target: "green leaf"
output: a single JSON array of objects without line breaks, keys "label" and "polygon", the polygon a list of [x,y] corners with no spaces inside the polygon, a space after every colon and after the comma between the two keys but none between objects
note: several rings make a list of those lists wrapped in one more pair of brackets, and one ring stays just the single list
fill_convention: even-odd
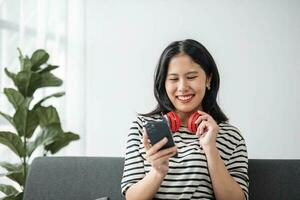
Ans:
[{"label": "green leaf", "polygon": [[32,65],[32,64],[29,58],[26,56],[23,60],[23,65],[22,70],[27,71],[31,71]]},{"label": "green leaf", "polygon": [[41,65],[46,63],[47,62],[49,58],[49,54],[44,50],[43,49],[39,49],[35,51],[30,59],[30,60],[32,64],[32,71],[36,71],[39,70]]},{"label": "green leaf", "polygon": [[17,129],[19,136],[24,136],[24,135],[28,138],[30,138],[39,124],[39,120],[35,112],[36,111],[29,111],[26,106],[23,106],[19,107],[15,114],[13,119]]},{"label": "green leaf", "polygon": [[42,106],[36,109],[36,113],[38,116],[40,125],[42,128],[47,126],[51,124],[60,124],[60,121],[58,113],[55,107],[51,106],[45,107]]},{"label": "green leaf", "polygon": [[20,194],[20,192],[17,196],[15,195],[6,196],[2,199],[0,199],[1,200],[22,200],[23,197],[18,195]]},{"label": "green leaf", "polygon": [[42,77],[42,80],[40,86],[39,84],[38,88],[46,87],[55,86],[61,86],[63,82],[62,80],[55,76],[51,73],[50,72],[46,72],[39,75],[43,76]]},{"label": "green leaf", "polygon": [[35,105],[33,108],[33,110],[35,110],[39,107],[40,107],[42,103],[46,100],[50,98],[55,97],[57,98],[62,96],[65,95],[65,92],[57,92],[59,93],[55,93],[51,95],[47,96],[42,99],[37,103]]},{"label": "green leaf", "polygon": [[31,97],[37,89],[45,87],[58,86],[62,85],[62,80],[58,78],[49,72],[46,72],[41,74],[23,71],[23,72],[18,73],[16,80],[17,82],[17,86],[21,93],[25,96]]},{"label": "green leaf", "polygon": [[41,85],[43,81],[43,77],[39,74],[29,71],[22,71],[17,74],[15,84],[24,97],[32,97],[37,88],[39,88],[39,85]]},{"label": "green leaf", "polygon": [[42,73],[49,72],[59,67],[59,66],[52,65],[48,64],[48,66],[36,72],[41,74]]},{"label": "green leaf", "polygon": [[14,106],[15,110],[17,110],[20,105],[24,102],[24,98],[22,94],[16,90],[12,88],[4,88],[4,92],[8,99],[10,103]]},{"label": "green leaf", "polygon": [[19,192],[18,190],[13,187],[14,186],[4,184],[0,184],[0,191],[4,193],[5,195],[9,196],[13,195],[14,196],[18,194]]},{"label": "green leaf", "polygon": [[19,184],[20,186],[24,186],[25,182],[25,179],[26,181],[24,174],[24,170],[22,166],[22,169],[21,169],[17,171],[10,171],[4,174],[0,174],[0,176],[4,176]]},{"label": "green leaf", "polygon": [[37,89],[45,87],[58,86],[62,85],[63,81],[49,72],[45,72],[40,74],[35,72],[29,71],[20,71],[16,76],[14,81],[16,86],[21,93],[24,97],[32,97],[34,93]]},{"label": "green leaf", "polygon": [[32,73],[30,81],[28,88],[28,96],[33,96],[34,93],[39,87],[40,89],[43,82],[43,78],[40,74],[36,73]]},{"label": "green leaf", "polygon": [[39,119],[39,123],[41,128],[42,128],[42,132],[38,135],[34,141],[28,143],[27,156],[29,156],[30,157],[33,152],[38,146],[43,145],[48,145],[54,142],[58,136],[63,134],[59,117],[55,107],[51,106],[45,107],[41,106],[36,109],[36,113]]},{"label": "green leaf", "polygon": [[36,148],[37,148],[41,145],[47,145],[51,144],[55,141],[58,136],[63,134],[60,123],[52,123],[52,124],[45,127],[43,127],[42,131],[38,134],[34,141],[28,142],[27,145],[27,156],[30,157]]},{"label": "green leaf", "polygon": [[23,165],[23,163],[20,163],[12,164],[8,162],[0,162],[0,166],[8,171],[18,171],[22,169]]},{"label": "green leaf", "polygon": [[23,169],[18,171],[8,172],[6,175],[6,177],[16,182],[21,186],[23,186],[25,184],[25,180],[23,168],[21,168]]},{"label": "green leaf", "polygon": [[35,130],[39,124],[39,120],[37,115],[36,115],[35,111],[29,111],[28,116],[26,130],[26,135],[25,133],[26,138],[31,138],[31,137],[33,134]]},{"label": "green leaf", "polygon": [[[15,165],[11,164],[10,165],[6,164],[5,166],[7,167],[8,165],[9,169],[13,169],[15,170],[10,170],[3,174],[0,174],[0,176],[4,176],[19,184],[20,186],[24,186],[25,182],[24,168],[23,163],[16,164]],[[28,165],[26,162],[26,174],[28,170]]]},{"label": "green leaf", "polygon": [[24,104],[19,105],[22,106],[24,106],[28,108],[29,108],[30,104],[33,99],[33,97],[26,97],[23,103]]},{"label": "green leaf", "polygon": [[11,149],[14,153],[20,157],[22,157],[26,154],[25,153],[23,149],[24,146],[22,141],[19,136],[11,132],[6,132],[0,131],[0,143],[6,146]]},{"label": "green leaf", "polygon": [[17,75],[13,73],[7,70],[9,69],[5,68],[5,72],[8,77],[15,82],[16,76]]},{"label": "green leaf", "polygon": [[32,72],[30,71],[22,71],[20,72],[16,75],[15,82],[15,84],[18,89],[24,97],[25,97],[29,96],[28,97],[32,96],[32,94],[29,94],[29,86],[32,76]]},{"label": "green leaf", "polygon": [[14,194],[7,196],[6,196],[2,199],[0,199],[1,200],[23,200],[23,192],[19,192],[18,194]]},{"label": "green leaf", "polygon": [[4,199],[7,200],[23,200],[23,192],[21,192],[19,193],[13,197],[12,197],[8,199]]},{"label": "green leaf", "polygon": [[18,195],[14,197],[16,198],[12,200],[23,200],[23,192],[21,192],[17,194]]},{"label": "green leaf", "polygon": [[15,125],[12,117],[7,114],[3,113],[0,111],[0,115],[2,115],[9,123],[15,127]]},{"label": "green leaf", "polygon": [[17,48],[17,49],[19,53],[19,62],[20,60],[21,69],[24,67],[21,67],[25,64],[23,62],[24,58],[23,55],[20,49],[21,48]]},{"label": "green leaf", "polygon": [[45,148],[46,150],[51,152],[53,154],[57,153],[59,150],[66,146],[72,141],[78,140],[80,138],[79,135],[76,134],[71,132],[67,132],[63,134],[56,138],[56,141],[49,145],[46,145]]},{"label": "green leaf", "polygon": [[27,57],[29,56],[25,56],[25,59],[20,49],[18,48],[17,48],[19,52],[19,59],[21,67],[21,71],[31,71],[32,65],[31,60]]},{"label": "green leaf", "polygon": [[28,112],[29,112],[27,108],[22,106],[23,107],[19,107],[15,114],[13,118],[14,122],[15,123],[18,134],[20,137],[25,135],[26,129],[26,124],[28,123],[26,123],[28,116]]}]

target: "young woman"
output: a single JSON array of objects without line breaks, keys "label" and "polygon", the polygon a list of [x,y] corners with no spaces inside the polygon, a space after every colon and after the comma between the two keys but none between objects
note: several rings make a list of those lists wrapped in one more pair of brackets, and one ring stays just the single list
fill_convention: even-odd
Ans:
[{"label": "young woman", "polygon": [[[228,123],[228,119],[218,105],[216,100],[220,82],[218,70],[213,58],[204,46],[195,40],[188,39],[186,40],[173,42],[163,51],[156,69],[154,84],[154,94],[158,103],[157,107],[150,113],[138,116],[133,123],[128,136],[124,170],[121,186],[123,193],[128,200],[159,199],[206,199],[229,200],[239,200],[248,199],[248,188],[249,182],[247,173],[248,169],[248,159],[245,141],[238,129]],[[169,112],[180,120],[180,125],[172,135],[175,143],[175,147],[160,150],[167,142],[167,137],[152,146],[149,142],[148,136],[143,124],[148,120],[159,120],[163,115],[170,116]],[[196,128],[193,132],[189,127],[191,116],[196,116],[196,119],[192,120],[192,124],[196,124]]]}]

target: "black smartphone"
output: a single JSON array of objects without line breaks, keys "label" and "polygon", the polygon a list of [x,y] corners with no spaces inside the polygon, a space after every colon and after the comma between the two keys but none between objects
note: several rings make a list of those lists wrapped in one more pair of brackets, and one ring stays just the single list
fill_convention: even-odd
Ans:
[{"label": "black smartphone", "polygon": [[144,126],[146,129],[151,145],[154,145],[165,137],[169,140],[168,141],[161,149],[164,149],[175,146],[173,139],[167,120],[163,117],[161,119],[157,120],[148,120],[144,125]]}]

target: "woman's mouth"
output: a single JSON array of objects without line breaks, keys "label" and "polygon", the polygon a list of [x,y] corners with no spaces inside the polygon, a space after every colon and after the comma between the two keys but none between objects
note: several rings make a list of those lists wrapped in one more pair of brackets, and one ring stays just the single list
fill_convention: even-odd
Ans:
[{"label": "woman's mouth", "polygon": [[194,96],[195,95],[178,95],[177,97],[176,95],[176,99],[180,102],[183,103],[187,103],[191,101]]}]

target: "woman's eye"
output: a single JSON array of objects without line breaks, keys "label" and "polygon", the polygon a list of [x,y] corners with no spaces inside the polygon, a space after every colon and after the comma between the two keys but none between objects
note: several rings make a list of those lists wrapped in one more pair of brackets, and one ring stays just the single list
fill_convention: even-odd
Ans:
[{"label": "woman's eye", "polygon": [[178,80],[178,78],[169,78],[169,80],[174,81]]},{"label": "woman's eye", "polygon": [[197,77],[198,76],[189,76],[191,77],[187,77],[187,79],[193,79]]}]

